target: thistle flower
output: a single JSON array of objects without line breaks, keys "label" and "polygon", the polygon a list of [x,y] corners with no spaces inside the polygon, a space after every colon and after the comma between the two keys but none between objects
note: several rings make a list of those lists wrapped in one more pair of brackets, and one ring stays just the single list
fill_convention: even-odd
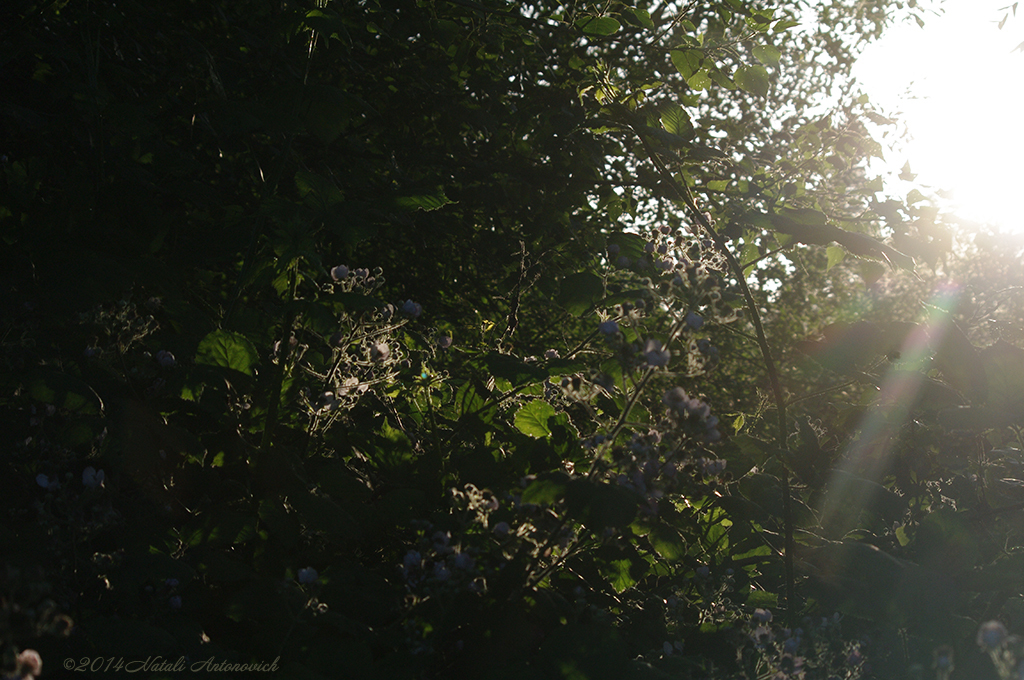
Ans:
[{"label": "thistle flower", "polygon": [[37,485],[49,491],[53,491],[60,488],[60,482],[55,478],[51,479],[46,475],[40,472],[35,478]]},{"label": "thistle flower", "polygon": [[390,355],[390,350],[386,343],[381,342],[373,343],[370,348],[370,356],[373,361],[378,362],[386,360]]},{"label": "thistle flower", "polygon": [[422,313],[422,306],[411,300],[405,300],[402,304],[401,311],[408,316],[414,318],[418,318]]},{"label": "thistle flower", "polygon": [[420,566],[422,561],[422,556],[417,550],[409,550],[403,558],[403,566],[407,571]]},{"label": "thistle flower", "polygon": [[977,633],[976,642],[981,649],[986,650],[994,649],[999,646],[1007,636],[1007,630],[1001,622],[993,620],[982,623]]},{"label": "thistle flower", "polygon": [[662,345],[660,341],[653,339],[648,339],[645,344],[644,351],[644,357],[649,366],[656,367],[665,367],[669,362],[671,355],[670,351]]},{"label": "thistle flower", "polygon": [[93,466],[87,466],[82,473],[82,479],[83,485],[89,488],[101,488],[104,486],[105,474],[102,469],[98,471]]},{"label": "thistle flower", "polygon": [[16,660],[17,666],[16,676],[24,680],[39,676],[42,668],[42,660],[40,654],[36,651],[32,649],[25,649],[19,653]]}]

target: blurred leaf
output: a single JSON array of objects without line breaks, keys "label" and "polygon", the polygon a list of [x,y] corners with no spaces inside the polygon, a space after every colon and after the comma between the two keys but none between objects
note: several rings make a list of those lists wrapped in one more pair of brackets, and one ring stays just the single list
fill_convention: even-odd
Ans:
[{"label": "blurred leaf", "polygon": [[749,595],[745,603],[748,608],[763,608],[770,609],[778,606],[778,594],[760,590],[754,590]]},{"label": "blurred leaf", "polygon": [[836,246],[830,246],[826,249],[827,255],[827,264],[826,271],[830,270],[845,259],[846,252],[843,248]]},{"label": "blurred leaf", "polygon": [[617,32],[620,27],[620,23],[616,20],[610,17],[596,17],[591,16],[578,19],[575,25],[588,35],[603,36],[608,36]]},{"label": "blurred leaf", "polygon": [[636,234],[616,231],[608,235],[607,239],[608,245],[614,245],[619,247],[619,255],[627,257],[631,260],[635,260],[641,257],[645,254],[646,239]]},{"label": "blurred leaf", "polygon": [[744,90],[763,98],[767,97],[770,86],[769,75],[762,65],[745,65],[737,69],[733,77],[738,86]]},{"label": "blurred leaf", "polygon": [[654,29],[655,27],[648,10],[635,8],[631,10],[640,24],[645,28],[650,29]]},{"label": "blurred leaf", "polygon": [[990,407],[1012,419],[1024,418],[1024,367],[1024,350],[1010,344],[1003,340],[999,340],[994,344],[980,351],[981,362],[984,366],[988,389],[988,403]]},{"label": "blurred leaf", "polygon": [[906,510],[906,500],[898,494],[873,481],[837,469],[832,471],[827,486],[825,500],[821,511],[823,526],[831,533],[841,536],[857,526],[860,513],[867,511],[875,514],[888,524],[901,518]]},{"label": "blurred leaf", "polygon": [[798,349],[811,357],[826,369],[838,373],[848,375],[857,375],[875,361],[882,357],[897,358],[903,350],[905,339],[917,329],[917,325],[896,322],[884,323],[870,323],[861,321],[852,324],[837,323],[827,326],[821,331],[822,339],[818,341],[806,341],[798,343]]},{"label": "blurred leaf", "polygon": [[569,485],[569,477],[563,473],[552,473],[534,480],[522,493],[521,502],[525,504],[545,505],[555,503],[563,498]]},{"label": "blurred leaf", "polygon": [[779,33],[787,30],[790,28],[800,25],[800,22],[791,20],[778,20],[773,26],[772,31],[775,33]]},{"label": "blurred leaf", "polygon": [[406,211],[422,210],[429,211],[436,210],[453,202],[445,196],[443,189],[437,187],[436,191],[428,192],[400,195],[395,198],[395,205],[400,209]]},{"label": "blurred leaf", "polygon": [[941,373],[943,378],[955,389],[967,396],[973,402],[979,403],[984,401],[988,390],[986,369],[979,352],[955,323],[947,317],[943,317],[929,329],[929,342],[934,352],[933,362]]},{"label": "blurred leaf", "polygon": [[974,566],[981,556],[980,543],[984,536],[978,532],[969,513],[946,507],[932,512],[921,521],[914,534],[911,546],[916,561],[923,566],[954,574],[967,570]]},{"label": "blurred leaf", "polygon": [[899,594],[920,573],[913,565],[893,557],[873,545],[852,541],[845,541],[840,543],[830,543],[805,551],[797,563],[810,576],[817,595],[833,602],[839,611],[875,621],[903,620],[907,614],[905,599],[901,600]]},{"label": "blurred leaf", "polygon": [[688,552],[685,543],[677,530],[667,524],[661,523],[657,523],[652,528],[647,537],[651,544],[658,554],[667,560],[673,561],[681,559]]},{"label": "blurred leaf", "polygon": [[568,488],[566,499],[571,516],[596,535],[601,536],[607,528],[620,528],[629,525],[637,514],[638,499],[635,494],[617,485],[599,482],[585,478],[579,478],[572,481]]},{"label": "blurred leaf", "polygon": [[104,411],[104,405],[98,394],[82,379],[53,369],[39,368],[28,379],[28,391],[33,400],[83,415],[99,415]]},{"label": "blurred leaf", "polygon": [[547,371],[536,365],[525,363],[513,355],[491,352],[486,357],[485,361],[488,369],[495,377],[504,378],[516,386],[529,382],[536,382],[541,381],[548,377]]},{"label": "blurred leaf", "polygon": [[332,206],[344,200],[344,196],[332,180],[309,171],[300,170],[295,173],[295,183],[300,195],[307,205],[320,211],[326,211]]},{"label": "blurred leaf", "polygon": [[559,292],[556,298],[559,304],[566,308],[572,314],[578,316],[582,314],[604,296],[604,287],[603,280],[594,274],[587,272],[582,272],[569,275],[562,280]]},{"label": "blurred leaf", "polygon": [[712,82],[706,69],[700,69],[686,81],[688,86],[692,89],[700,91],[708,88]]},{"label": "blurred leaf", "polygon": [[703,58],[703,52],[700,50],[688,50],[684,51],[674,50],[669,53],[673,64],[682,76],[684,80],[689,80],[700,68]]},{"label": "blurred leaf", "polygon": [[741,496],[727,495],[716,499],[715,504],[725,510],[730,519],[735,523],[761,523],[767,518],[767,514],[764,508],[756,503]]},{"label": "blurred leaf", "polygon": [[777,48],[771,45],[756,45],[752,51],[754,56],[764,65],[769,66],[778,67],[781,56],[781,51]]},{"label": "blurred leaf", "polygon": [[324,532],[329,538],[347,540],[357,539],[361,536],[363,528],[348,512],[331,499],[313,491],[295,489],[288,497],[288,502],[298,514],[301,522],[308,530]]}]

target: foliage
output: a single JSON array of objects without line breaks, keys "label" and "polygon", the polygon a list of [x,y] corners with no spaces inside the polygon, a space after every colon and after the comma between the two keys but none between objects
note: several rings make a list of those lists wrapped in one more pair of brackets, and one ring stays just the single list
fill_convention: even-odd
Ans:
[{"label": "foliage", "polygon": [[954,252],[950,218],[915,197],[881,199],[865,160],[882,152],[865,122],[880,118],[846,75],[860,43],[877,36],[900,3],[820,2],[820,26],[800,12],[802,2],[504,3],[468,0],[337,3],[69,3],[20,0],[0,9],[4,92],[0,226],[4,319],[0,400],[4,439],[4,615],[5,673],[33,673],[24,647],[95,670],[150,657],[274,665],[291,677],[833,678],[994,676],[1015,665],[1024,591],[1020,521],[1024,367],[1019,290],[1005,287],[1022,245],[991,247],[983,235]]}]

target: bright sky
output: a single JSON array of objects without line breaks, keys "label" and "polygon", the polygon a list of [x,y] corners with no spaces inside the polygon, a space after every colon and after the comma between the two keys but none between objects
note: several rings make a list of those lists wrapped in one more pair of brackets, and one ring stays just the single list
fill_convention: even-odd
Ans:
[{"label": "bright sky", "polygon": [[[917,184],[950,191],[959,216],[1001,226],[1005,230],[1024,231],[1024,52],[1013,50],[1024,41],[1024,1],[1018,6],[1016,18],[1009,7],[1015,0],[946,0],[941,3],[942,15],[927,14],[923,30],[913,21],[892,26],[881,40],[867,48],[853,71],[874,103],[888,112],[899,111],[913,139],[904,148],[885,152],[887,167],[896,174],[908,159]],[[888,187],[890,192],[906,195],[911,186],[894,180]],[[1001,31],[997,25],[1006,13],[1010,15]]]}]

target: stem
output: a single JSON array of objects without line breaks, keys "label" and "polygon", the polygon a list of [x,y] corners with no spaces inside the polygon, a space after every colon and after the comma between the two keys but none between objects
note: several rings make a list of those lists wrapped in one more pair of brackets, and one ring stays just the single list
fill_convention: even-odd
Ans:
[{"label": "stem", "polygon": [[290,341],[296,316],[295,306],[291,304],[295,299],[298,263],[294,262],[292,266],[290,291],[284,323],[282,327],[282,333],[278,346],[278,363],[275,370],[271,387],[268,394],[269,400],[266,420],[260,446],[261,457],[265,458],[272,444],[272,439],[277,423],[282,389],[287,362],[290,357],[291,345]]},{"label": "stem", "polygon": [[[628,124],[643,145],[646,153],[665,182],[671,187],[699,225],[711,236],[716,248],[726,260],[736,279],[755,329],[757,341],[770,382],[776,407],[778,423],[777,448],[784,452],[788,450],[788,420],[786,410],[786,402],[772,354],[755,301],[743,273],[743,268],[729,249],[725,239],[719,234],[710,221],[698,207],[689,188],[684,181],[679,183],[654,151],[638,126]],[[791,491],[788,467],[782,459],[783,515],[785,538],[785,573],[787,609],[790,617],[794,616],[795,599],[795,582],[793,556],[795,550]]]}]

